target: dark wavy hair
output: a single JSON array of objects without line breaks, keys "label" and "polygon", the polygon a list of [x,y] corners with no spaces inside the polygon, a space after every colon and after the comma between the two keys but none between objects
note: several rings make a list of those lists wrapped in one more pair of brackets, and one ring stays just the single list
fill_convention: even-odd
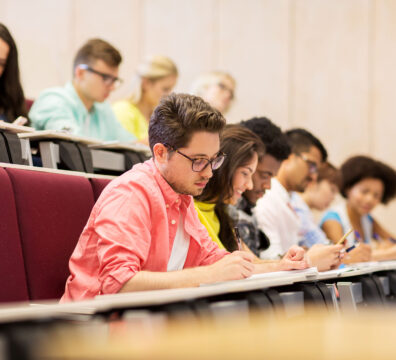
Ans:
[{"label": "dark wavy hair", "polygon": [[266,150],[266,154],[274,157],[277,161],[282,161],[288,158],[291,153],[291,148],[289,144],[286,136],[279,127],[266,117],[255,117],[248,120],[243,121],[239,124],[246,127],[253,132],[259,136],[262,141],[265,145]]},{"label": "dark wavy hair", "polygon": [[351,157],[344,162],[340,168],[343,180],[341,190],[341,194],[346,198],[346,194],[349,189],[362,180],[370,178],[379,179],[384,184],[384,193],[381,202],[385,204],[387,203],[396,196],[396,173],[394,169],[384,163],[367,156],[360,155]]},{"label": "dark wavy hair", "polygon": [[162,98],[159,104],[154,110],[149,123],[149,144],[152,152],[155,144],[160,143],[165,143],[176,149],[186,146],[192,138],[194,132],[201,131],[205,131],[213,133],[220,133],[226,123],[225,119],[220,112],[214,109],[200,97],[186,94],[177,94],[174,93]]},{"label": "dark wavy hair", "polygon": [[232,181],[237,168],[247,165],[252,159],[256,152],[261,157],[265,152],[265,146],[257,135],[245,127],[238,125],[227,125],[220,136],[220,150],[226,154],[226,158],[222,166],[214,172],[212,177],[204,189],[203,193],[196,198],[199,201],[216,204],[215,211],[220,223],[220,230],[219,237],[222,243],[228,251],[232,251],[237,250],[238,246],[234,236],[232,220],[226,210],[226,206],[225,201],[233,195]]},{"label": "dark wavy hair", "polygon": [[11,122],[19,116],[27,116],[24,93],[20,81],[20,74],[18,60],[18,53],[16,45],[8,29],[4,24],[0,23],[0,37],[9,47],[9,52],[3,73],[0,78],[0,112],[3,112],[7,120]]}]

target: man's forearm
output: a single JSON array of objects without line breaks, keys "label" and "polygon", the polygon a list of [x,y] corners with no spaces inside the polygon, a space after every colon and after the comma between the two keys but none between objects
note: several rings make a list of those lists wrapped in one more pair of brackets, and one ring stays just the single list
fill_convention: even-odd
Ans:
[{"label": "man's forearm", "polygon": [[254,273],[261,273],[279,271],[283,270],[281,264],[280,260],[261,260],[261,259],[257,262],[255,262],[255,268]]},{"label": "man's forearm", "polygon": [[199,286],[202,283],[206,283],[211,282],[210,275],[209,266],[203,266],[194,268],[168,272],[157,272],[141,271],[137,273],[127,282],[124,285],[119,292],[129,292],[151,290],[168,289],[172,288],[193,287]]}]

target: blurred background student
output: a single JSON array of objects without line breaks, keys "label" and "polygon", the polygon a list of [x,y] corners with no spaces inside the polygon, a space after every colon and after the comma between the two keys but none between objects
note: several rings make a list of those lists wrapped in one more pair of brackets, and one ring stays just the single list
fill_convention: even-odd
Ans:
[{"label": "blurred background student", "polygon": [[160,99],[164,96],[169,94],[176,84],[178,73],[175,63],[170,59],[164,56],[157,55],[148,57],[138,67],[132,82],[132,92],[128,98],[114,103],[113,109],[118,119],[125,129],[134,135],[141,142],[148,144],[148,125],[154,109],[159,103]]},{"label": "blurred background student", "polygon": [[341,166],[342,180],[341,193],[347,201],[329,210],[322,219],[321,225],[328,238],[335,243],[350,227],[356,231],[347,237],[349,247],[356,241],[360,244],[345,257],[344,262],[356,262],[376,260],[396,259],[396,247],[390,239],[394,237],[374,219],[371,213],[379,203],[387,203],[396,196],[396,172],[389,166],[370,157],[364,156],[355,156],[346,160]]},{"label": "blurred background student", "polygon": [[[258,136],[245,127],[238,125],[227,125],[220,138],[220,152],[226,154],[224,162],[219,169],[214,171],[212,176],[202,193],[195,200],[195,205],[200,221],[207,229],[210,236],[219,246],[231,252],[239,249],[252,253],[248,247],[243,241],[239,242],[234,231],[235,222],[229,212],[237,210],[229,205],[235,206],[247,189],[253,188],[252,177],[255,172],[259,157],[263,155],[265,147]],[[256,272],[261,272],[296,269],[302,269],[308,266],[304,256],[304,250],[298,247],[291,247],[281,260],[271,261],[263,261],[255,256]]]},{"label": "blurred background student", "polygon": [[319,166],[317,180],[310,182],[302,193],[296,192],[292,192],[290,202],[293,209],[300,218],[299,239],[299,245],[308,248],[316,244],[329,244],[329,241],[317,222],[314,217],[313,211],[317,210],[322,212],[328,208],[335,198],[338,193],[341,186],[341,172],[328,162],[324,162]]},{"label": "blurred background student", "polygon": [[27,117],[27,109],[26,109],[24,93],[21,85],[18,58],[18,53],[16,45],[9,31],[6,26],[0,23],[0,120],[8,122],[14,122],[14,120],[20,116]]},{"label": "blurred background student", "polygon": [[118,76],[119,69],[122,59],[120,52],[108,42],[98,38],[88,40],[77,52],[73,62],[73,79],[62,87],[56,87],[45,89],[35,101],[29,113],[30,120],[37,130],[49,130],[66,131],[71,134],[86,136],[103,141],[119,141],[130,142],[136,140],[134,136],[125,130],[118,122],[110,105],[106,100],[114,89],[121,84],[121,80]]},{"label": "blurred background student", "polygon": [[202,97],[206,101],[213,107],[222,113],[223,115],[227,113],[233,103],[236,84],[235,79],[228,73],[221,71],[213,71],[200,75],[194,82],[191,90],[192,94]]}]

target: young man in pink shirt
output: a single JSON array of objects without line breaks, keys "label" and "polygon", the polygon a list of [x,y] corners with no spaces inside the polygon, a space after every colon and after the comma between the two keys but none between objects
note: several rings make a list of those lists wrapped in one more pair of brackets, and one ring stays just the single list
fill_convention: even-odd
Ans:
[{"label": "young man in pink shirt", "polygon": [[[182,94],[173,94],[163,99],[152,115],[149,127],[149,142],[153,158],[135,167],[110,183],[105,189],[96,203],[70,260],[70,275],[66,283],[66,289],[61,301],[88,299],[100,294],[195,286],[206,283],[246,278],[256,271],[252,254],[237,251],[226,256],[227,252],[218,248],[198,219],[191,196],[200,195],[216,168],[222,165],[225,154],[220,153],[219,134],[225,124],[223,116],[198,97]],[[291,254],[292,260],[303,261],[303,251]]]}]

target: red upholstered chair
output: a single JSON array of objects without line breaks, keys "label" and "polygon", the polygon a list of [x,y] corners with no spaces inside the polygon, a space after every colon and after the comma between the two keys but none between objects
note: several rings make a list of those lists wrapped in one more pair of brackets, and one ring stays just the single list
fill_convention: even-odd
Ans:
[{"label": "red upholstered chair", "polygon": [[34,102],[34,100],[32,99],[25,99],[25,104],[27,112],[29,112]]},{"label": "red upholstered chair", "polygon": [[5,170],[0,167],[0,259],[0,302],[28,301],[29,299],[25,273],[25,270],[18,226],[14,195],[10,180]]},{"label": "red upholstered chair", "polygon": [[94,196],[95,202],[99,197],[104,188],[110,183],[111,179],[99,178],[92,178],[90,179],[92,186],[92,188]]},{"label": "red upholstered chair", "polygon": [[66,280],[69,273],[68,262],[88,218],[94,202],[92,189],[88,179],[77,176],[49,173],[10,168],[6,170],[11,180],[14,190],[22,246],[30,300],[55,299],[62,297]]}]

